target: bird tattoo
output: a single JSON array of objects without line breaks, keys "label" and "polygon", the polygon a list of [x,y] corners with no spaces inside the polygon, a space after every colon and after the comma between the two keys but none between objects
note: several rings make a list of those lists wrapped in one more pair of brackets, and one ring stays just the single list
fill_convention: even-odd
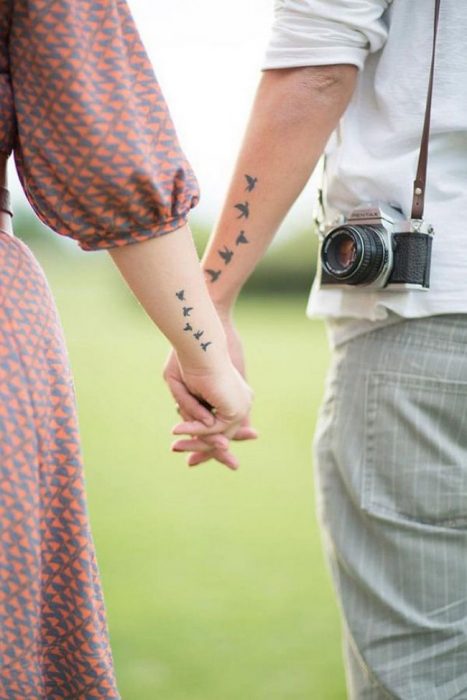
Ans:
[{"label": "bird tattoo", "polygon": [[206,352],[209,345],[213,344],[211,343],[213,342],[209,341],[205,343],[201,343],[201,347],[204,352]]},{"label": "bird tattoo", "polygon": [[245,177],[247,181],[247,185],[246,190],[248,192],[252,192],[254,189],[258,181],[258,177],[253,177],[245,173]]},{"label": "bird tattoo", "polygon": [[183,316],[185,317],[190,316],[191,312],[193,309],[193,307],[183,307]]},{"label": "bird tattoo", "polygon": [[224,246],[224,250],[219,250],[218,252],[220,256],[225,262],[225,264],[229,264],[234,254],[232,250],[231,250],[226,246]]},{"label": "bird tattoo", "polygon": [[192,331],[193,329],[193,328],[190,323],[187,322],[183,330],[186,331]]},{"label": "bird tattoo", "polygon": [[176,294],[177,298],[181,301],[184,301],[185,299],[185,292],[186,291],[182,290],[178,292],[176,292]]},{"label": "bird tattoo", "polygon": [[248,219],[249,215],[249,204],[246,200],[244,203],[239,203],[234,205],[234,207],[238,209],[240,212],[239,217],[238,215],[237,219],[245,218]]},{"label": "bird tattoo", "polygon": [[210,276],[211,280],[211,282],[216,282],[219,277],[221,274],[221,270],[206,269],[206,273]]},{"label": "bird tattoo", "polygon": [[249,242],[245,235],[245,232],[242,230],[238,236],[236,240],[236,245],[245,244],[249,243]]},{"label": "bird tattoo", "polygon": [[199,340],[204,333],[204,331],[200,330],[195,333],[194,334],[194,338],[197,340]]}]

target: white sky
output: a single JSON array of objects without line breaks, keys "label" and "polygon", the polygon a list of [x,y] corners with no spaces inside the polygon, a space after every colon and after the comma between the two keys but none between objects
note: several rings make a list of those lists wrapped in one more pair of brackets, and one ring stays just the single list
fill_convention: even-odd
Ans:
[{"label": "white sky", "polygon": [[[203,222],[212,222],[220,209],[249,112],[260,73],[260,65],[268,39],[272,18],[273,0],[129,0],[129,4],[169,106],[182,146],[196,173],[201,187],[201,202],[192,215]],[[284,228],[284,233],[298,223],[310,221],[314,195],[313,188],[309,187],[295,207]],[[16,201],[22,198],[15,183],[12,188]]]}]

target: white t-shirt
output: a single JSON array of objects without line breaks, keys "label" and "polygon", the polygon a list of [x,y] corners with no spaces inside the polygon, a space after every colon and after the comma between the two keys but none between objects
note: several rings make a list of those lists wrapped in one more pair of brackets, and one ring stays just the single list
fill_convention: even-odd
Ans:
[{"label": "white t-shirt", "polygon": [[[409,217],[424,115],[433,35],[434,0],[276,0],[276,14],[271,38],[263,64],[264,69],[344,63],[354,64],[360,69],[356,90],[343,118],[326,146],[327,211],[330,222],[337,213],[346,214],[361,202],[380,201],[396,204]],[[316,280],[309,299],[308,315],[330,319],[331,341],[337,343],[373,327],[402,317],[411,318],[447,313],[467,313],[467,128],[467,1],[441,0],[433,97],[425,219],[435,227],[432,255],[430,290],[397,292],[345,289],[320,289]]]}]

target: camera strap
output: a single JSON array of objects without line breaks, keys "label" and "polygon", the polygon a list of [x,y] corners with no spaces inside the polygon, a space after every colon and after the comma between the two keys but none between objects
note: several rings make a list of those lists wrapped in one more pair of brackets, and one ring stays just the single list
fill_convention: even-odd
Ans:
[{"label": "camera strap", "polygon": [[427,98],[426,103],[424,122],[418,162],[416,177],[414,184],[411,219],[421,220],[423,218],[425,195],[427,173],[428,151],[430,128],[432,98],[435,60],[436,44],[438,28],[440,5],[441,0],[435,0],[434,26],[432,55]]}]

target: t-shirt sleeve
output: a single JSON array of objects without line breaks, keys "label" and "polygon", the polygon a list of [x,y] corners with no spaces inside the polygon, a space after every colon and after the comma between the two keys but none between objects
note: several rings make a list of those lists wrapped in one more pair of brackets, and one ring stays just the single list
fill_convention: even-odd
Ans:
[{"label": "t-shirt sleeve", "polygon": [[379,50],[385,43],[387,36],[387,29],[383,15],[392,0],[275,0],[275,16],[270,39],[262,65],[262,69],[271,69],[347,63],[355,65],[361,70],[368,54]]},{"label": "t-shirt sleeve", "polygon": [[199,193],[196,179],[181,149],[168,108],[125,0],[95,0],[88,2],[73,0],[15,0],[10,36],[10,71],[15,102],[17,133],[14,152],[20,178],[28,199],[41,220],[58,233],[76,239],[83,250],[121,246],[171,232],[183,225],[189,211],[198,201]]}]

